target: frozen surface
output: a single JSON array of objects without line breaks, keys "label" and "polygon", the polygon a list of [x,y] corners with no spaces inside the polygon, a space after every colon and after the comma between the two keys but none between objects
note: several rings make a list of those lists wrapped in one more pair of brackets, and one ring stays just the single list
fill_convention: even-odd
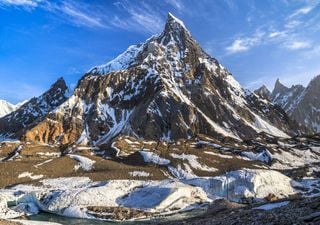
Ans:
[{"label": "frozen surface", "polygon": [[17,177],[19,178],[23,178],[27,177],[33,180],[37,180],[43,178],[43,175],[33,175],[33,173],[28,172],[24,172],[22,173]]},{"label": "frozen surface", "polygon": [[[287,197],[297,192],[293,187],[298,185],[303,186],[307,186],[296,182],[278,172],[270,170],[258,170],[242,169],[244,170],[233,171],[221,176],[211,177],[193,177],[182,179],[155,181],[123,180],[111,180],[100,182],[94,182],[85,177],[74,177],[41,180],[42,186],[38,187],[29,185],[18,185],[8,189],[0,189],[0,218],[14,218],[26,214],[34,213],[39,209],[52,213],[70,217],[87,218],[95,218],[92,214],[88,213],[88,206],[105,207],[124,207],[138,209],[151,213],[164,214],[184,211],[202,206],[220,198],[227,198],[232,201],[241,202],[252,201],[259,202],[263,202],[265,198],[271,194],[275,196],[279,199]],[[8,202],[17,202],[18,206],[10,209],[6,206]],[[188,170],[184,171],[188,174]],[[272,206],[264,206],[267,208]]]},{"label": "frozen surface", "polygon": [[133,177],[149,177],[151,174],[147,172],[143,171],[135,171],[128,173]]},{"label": "frozen surface", "polygon": [[275,208],[280,208],[280,207],[288,205],[291,202],[287,201],[282,201],[284,202],[271,203],[263,205],[262,205],[258,207],[253,208],[253,209],[262,210],[271,210]]},{"label": "frozen surface", "polygon": [[[44,225],[44,222],[43,221],[39,221],[25,220],[19,220],[15,219],[17,220],[11,220],[11,221],[20,223],[24,225]],[[61,225],[60,223],[50,222],[46,221],[45,224],[48,225]]]},{"label": "frozen surface", "polygon": [[81,156],[72,154],[68,154],[69,157],[79,162],[79,164],[75,166],[75,170],[79,170],[77,169],[81,168],[86,171],[90,171],[92,169],[95,162],[95,161],[90,159],[86,157]]},{"label": "frozen surface", "polygon": [[140,151],[140,155],[141,154],[143,158],[146,163],[153,163],[159,165],[166,165],[170,164],[170,160],[163,158],[162,158],[155,153],[151,152],[144,151]]},{"label": "frozen surface", "polygon": [[217,169],[209,167],[205,165],[199,163],[197,159],[199,158],[195,155],[185,154],[184,153],[180,155],[173,153],[171,153],[171,156],[174,158],[179,159],[185,161],[187,161],[191,167],[195,169],[200,170],[211,172],[213,172],[217,171]]}]

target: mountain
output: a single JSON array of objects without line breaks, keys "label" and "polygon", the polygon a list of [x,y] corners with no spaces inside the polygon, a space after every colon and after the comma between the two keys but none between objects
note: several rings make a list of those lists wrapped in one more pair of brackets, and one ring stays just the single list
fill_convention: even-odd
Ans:
[{"label": "mountain", "polygon": [[320,74],[310,81],[310,82],[306,88],[301,85],[294,85],[290,88],[287,87],[280,83],[279,78],[276,82],[275,87],[270,97],[273,103],[278,105],[282,107],[293,119],[316,132],[320,132],[320,105],[319,101],[320,91]]},{"label": "mountain", "polygon": [[218,61],[207,54],[193,38],[191,34],[186,28],[182,21],[169,14],[164,30],[161,34],[153,36],[143,43],[131,46],[123,53],[109,63],[94,67],[81,78],[72,96],[65,102],[52,112],[41,122],[26,132],[25,138],[29,141],[38,141],[46,143],[53,143],[58,140],[64,143],[79,143],[83,144],[92,143],[97,145],[106,144],[119,135],[127,135],[139,138],[155,140],[177,140],[183,138],[193,138],[199,135],[205,135],[219,139],[229,138],[237,140],[253,137],[260,132],[270,133],[279,136],[287,137],[299,132],[296,126],[286,115],[283,110],[260,98],[256,95],[243,89],[227,69],[222,66]]},{"label": "mountain", "polygon": [[58,106],[62,104],[67,98],[66,94],[68,89],[64,80],[60,78],[52,85],[50,89],[40,96],[39,97],[35,97],[24,103],[16,110],[1,118],[0,119],[0,134],[7,136],[19,138],[30,128],[34,125],[41,121],[47,114]]},{"label": "mountain", "polygon": [[[105,65],[94,67],[80,80],[74,94],[65,103],[52,113],[40,124],[27,133],[27,139],[34,140],[35,136],[43,142],[53,142],[63,134],[63,142],[85,142],[92,141],[98,144],[105,143],[121,133],[149,139],[174,139],[195,137],[199,133],[220,138],[229,137],[238,139],[250,137],[261,131],[269,132],[282,136],[287,136],[285,132],[291,133],[287,119],[283,113],[267,102],[263,101],[253,94],[244,91],[239,84],[225,68],[216,60],[204,52],[181,21],[169,14],[164,31],[160,34],[149,39],[144,43],[134,46],[130,46],[127,51]],[[51,136],[46,136],[42,133],[49,133],[49,128],[55,130]],[[275,123],[278,127],[270,124]]]},{"label": "mountain", "polygon": [[265,85],[262,85],[259,89],[255,90],[254,93],[261,97],[265,99],[269,99],[271,94],[271,93]]},{"label": "mountain", "polygon": [[274,104],[276,104],[280,106],[287,112],[288,112],[290,115],[298,103],[298,100],[304,91],[306,89],[301,85],[294,85],[290,88],[287,87],[282,84],[278,78],[277,80],[274,89],[271,94],[270,98]]},{"label": "mountain", "polygon": [[16,109],[16,106],[6,101],[2,100],[0,100],[0,117],[2,117],[8,114]]}]

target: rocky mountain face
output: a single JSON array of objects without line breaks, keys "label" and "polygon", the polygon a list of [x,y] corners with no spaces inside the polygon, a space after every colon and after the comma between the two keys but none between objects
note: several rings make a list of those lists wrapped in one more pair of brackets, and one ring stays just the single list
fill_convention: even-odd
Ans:
[{"label": "rocky mountain face", "polygon": [[271,93],[265,85],[262,85],[259,89],[255,90],[254,93],[263,98],[269,100],[271,95]]},{"label": "rocky mountain face", "polygon": [[2,100],[0,100],[0,117],[2,117],[8,114],[16,109],[16,106],[6,101]]},{"label": "rocky mountain face", "polygon": [[320,104],[319,100],[320,92],[320,75],[318,75],[310,82],[306,88],[301,85],[294,85],[290,88],[287,87],[280,83],[279,79],[275,82],[275,87],[270,96],[270,100],[275,104],[283,108],[293,119],[316,132],[320,132]]},{"label": "rocky mountain face", "polygon": [[290,88],[287,87],[282,84],[278,78],[277,80],[274,89],[271,94],[270,98],[273,103],[278,105],[282,107],[285,111],[291,114],[294,109],[297,105],[300,97],[304,91],[306,89],[301,85],[294,85]]},{"label": "rocky mountain face", "polygon": [[318,76],[311,80],[309,84],[305,90],[297,100],[298,103],[294,111],[291,112],[293,118],[299,122],[311,128],[316,132],[320,132],[320,76]]},{"label": "rocky mountain face", "polygon": [[26,102],[17,109],[16,110],[1,118],[0,119],[0,134],[3,136],[8,136],[12,137],[19,138],[29,129],[34,126],[44,118],[47,114],[58,106],[62,104],[67,98],[67,93],[68,89],[65,82],[63,78],[60,78],[52,85],[50,89],[40,96],[39,97],[35,97]]},{"label": "rocky mountain face", "polygon": [[244,90],[227,69],[222,66],[218,61],[207,54],[198,44],[180,20],[169,14],[164,31],[160,34],[152,37],[143,43],[129,47],[126,51],[110,62],[93,68],[82,77],[71,97],[61,105],[51,112],[40,122],[26,132],[24,136],[26,140],[53,143],[59,141],[63,143],[94,144],[99,145],[106,144],[119,135],[128,135],[137,138],[156,140],[173,140],[194,138],[200,135],[206,135],[220,140],[227,138],[237,140],[253,137],[260,132],[270,133],[277,136],[287,137],[300,132],[297,125],[287,117],[285,112],[280,108],[250,92]]}]

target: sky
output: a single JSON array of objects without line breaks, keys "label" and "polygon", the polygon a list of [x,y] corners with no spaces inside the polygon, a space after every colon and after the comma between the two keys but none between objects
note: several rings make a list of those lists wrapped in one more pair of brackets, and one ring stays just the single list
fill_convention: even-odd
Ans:
[{"label": "sky", "polygon": [[320,74],[320,0],[179,0],[59,0],[0,0],[0,98],[15,103],[40,95],[44,91],[61,76],[65,78],[70,88],[74,88],[77,82],[85,72],[94,66],[106,63],[122,52],[130,45],[139,43],[144,41],[152,35],[161,33],[169,11],[182,20],[203,49],[225,66],[244,87],[252,90],[265,83],[272,90],[275,81],[278,77],[285,85],[300,84],[306,85],[316,75]]}]

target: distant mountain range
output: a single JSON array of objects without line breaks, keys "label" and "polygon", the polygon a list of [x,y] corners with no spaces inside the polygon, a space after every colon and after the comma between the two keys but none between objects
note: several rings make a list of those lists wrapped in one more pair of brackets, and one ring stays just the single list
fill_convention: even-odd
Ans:
[{"label": "distant mountain range", "polygon": [[[267,100],[270,96],[274,96],[275,103],[287,89],[278,85],[279,93],[268,93],[264,87],[262,97],[242,88],[229,71],[202,49],[182,22],[169,13],[163,32],[150,38],[143,43],[131,46],[123,53],[111,61],[103,65],[92,68],[80,80],[72,95],[69,96],[66,84],[61,77],[46,93],[25,103],[22,107],[0,119],[0,133],[7,136],[44,143],[63,143],[92,144],[97,145],[110,144],[113,139],[122,135],[130,136],[141,139],[170,141],[172,140],[196,138],[200,136],[205,136],[219,140],[229,139],[242,140],[253,138],[258,134],[262,132],[282,137],[288,137],[309,131],[305,127],[301,126],[289,117],[283,109]],[[295,112],[295,118],[300,118],[303,112]]]},{"label": "distant mountain range", "polygon": [[265,85],[256,90],[255,93],[262,97],[271,101],[275,104],[283,108],[294,120],[318,133],[320,132],[320,74],[310,81],[310,82],[306,88],[301,85],[294,85],[289,88],[285,86],[281,83],[279,79],[276,82],[274,88],[272,92],[269,91]]}]

